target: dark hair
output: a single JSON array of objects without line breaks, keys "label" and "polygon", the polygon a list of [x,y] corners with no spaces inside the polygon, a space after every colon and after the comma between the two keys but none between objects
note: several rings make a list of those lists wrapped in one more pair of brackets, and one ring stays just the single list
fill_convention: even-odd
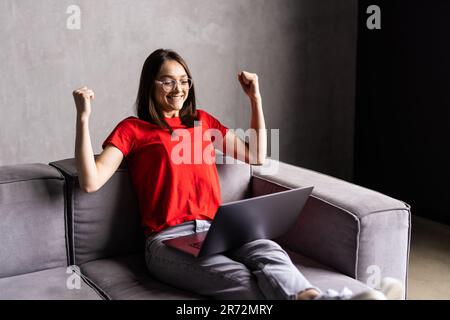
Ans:
[{"label": "dark hair", "polygon": [[[171,127],[165,120],[161,110],[157,107],[155,98],[154,97],[154,91],[155,81],[163,63],[167,60],[175,60],[183,66],[189,78],[193,79],[184,59],[178,54],[172,50],[162,49],[157,49],[148,56],[143,66],[140,81],[139,88],[136,100],[136,105],[137,115],[139,119],[158,125],[162,128],[168,128],[171,134],[173,130]],[[188,97],[184,103],[179,115],[182,122],[184,124],[188,127],[193,127],[196,119],[196,103],[194,86],[193,84],[189,91]]]}]

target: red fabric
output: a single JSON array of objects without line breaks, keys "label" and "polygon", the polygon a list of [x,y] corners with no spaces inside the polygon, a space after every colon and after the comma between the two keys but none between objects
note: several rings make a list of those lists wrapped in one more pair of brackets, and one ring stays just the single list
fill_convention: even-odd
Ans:
[{"label": "red fabric", "polygon": [[[220,186],[215,161],[215,153],[212,145],[213,137],[204,132],[209,129],[217,129],[217,133],[224,137],[228,129],[215,118],[203,110],[197,110],[201,126],[189,128],[182,124],[180,118],[164,118],[173,129],[185,129],[183,133],[179,134],[181,141],[190,143],[190,149],[180,150],[179,141],[172,141],[168,130],[134,117],[129,117],[121,121],[102,144],[103,149],[110,143],[122,152],[126,160],[132,183],[137,195],[142,222],[146,234],[159,231],[167,227],[196,219],[212,220],[221,202]],[[174,146],[177,154],[184,156],[188,159],[190,154],[185,152],[191,150],[190,163],[176,163],[171,156]],[[204,150],[210,155],[209,161],[202,158]],[[191,134],[187,137],[183,137],[186,132]],[[201,142],[195,145],[194,139]],[[206,137],[202,139],[204,133]]]}]

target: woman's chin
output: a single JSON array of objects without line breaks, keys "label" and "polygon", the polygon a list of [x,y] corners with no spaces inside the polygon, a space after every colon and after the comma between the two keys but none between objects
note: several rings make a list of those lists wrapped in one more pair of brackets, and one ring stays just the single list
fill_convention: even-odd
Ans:
[{"label": "woman's chin", "polygon": [[177,103],[177,104],[166,103],[164,109],[169,110],[175,111],[176,110],[178,111],[182,109],[183,105],[182,103],[180,104]]},{"label": "woman's chin", "polygon": [[171,108],[175,110],[181,110],[183,106],[183,104],[176,104],[174,105],[170,105]]}]

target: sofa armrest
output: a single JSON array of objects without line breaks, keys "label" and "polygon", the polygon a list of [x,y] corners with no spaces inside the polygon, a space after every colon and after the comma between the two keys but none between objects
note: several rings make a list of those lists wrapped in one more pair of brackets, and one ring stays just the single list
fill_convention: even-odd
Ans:
[{"label": "sofa armrest", "polygon": [[268,175],[262,166],[252,166],[252,196],[256,196],[280,191],[296,187],[314,186],[313,192],[301,213],[297,222],[288,233],[277,240],[288,249],[299,252],[373,287],[379,286],[379,279],[388,276],[402,280],[406,288],[410,238],[410,208],[408,204],[372,190],[335,178],[316,172],[274,160],[268,159],[278,169]]}]

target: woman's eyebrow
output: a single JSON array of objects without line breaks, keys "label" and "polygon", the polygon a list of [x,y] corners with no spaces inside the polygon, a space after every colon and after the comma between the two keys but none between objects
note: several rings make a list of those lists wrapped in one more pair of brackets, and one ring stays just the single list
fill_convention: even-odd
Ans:
[{"label": "woman's eyebrow", "polygon": [[[176,76],[172,75],[163,75],[159,76],[162,78],[165,77],[176,78]],[[189,77],[188,76],[187,74],[182,74],[184,75],[180,75],[179,78],[185,77]]]}]

